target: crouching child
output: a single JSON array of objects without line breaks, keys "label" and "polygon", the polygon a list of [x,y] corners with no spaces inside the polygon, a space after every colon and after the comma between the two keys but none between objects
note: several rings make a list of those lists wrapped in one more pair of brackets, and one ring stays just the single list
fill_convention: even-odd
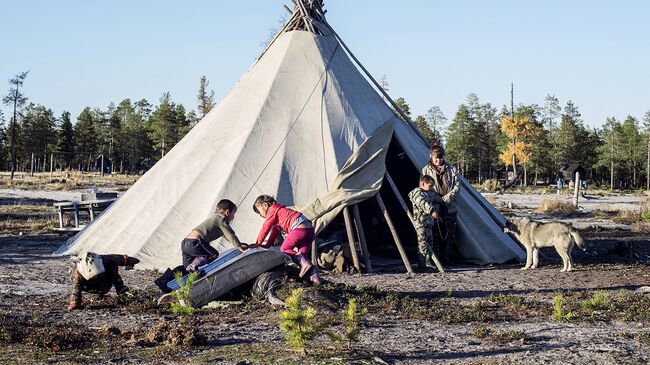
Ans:
[{"label": "crouching child", "polygon": [[209,243],[223,236],[234,247],[243,252],[249,247],[240,241],[233,230],[230,225],[234,219],[238,207],[231,201],[227,199],[223,199],[218,202],[214,214],[194,228],[181,242],[182,265],[172,269],[168,269],[158,278],[154,282],[164,294],[172,291],[166,286],[170,281],[174,280],[174,273],[179,272],[184,276],[190,272],[199,271],[198,268],[219,258],[219,252]]},{"label": "crouching child", "polygon": [[72,288],[70,296],[69,310],[83,308],[82,296],[82,292],[101,295],[105,295],[110,291],[111,287],[115,287],[115,290],[118,295],[126,293],[129,289],[124,283],[119,273],[119,266],[132,267],[140,262],[139,259],[125,255],[115,254],[98,255],[92,252],[86,252],[79,257],[72,271],[71,277],[72,281]]},{"label": "crouching child", "polygon": [[423,175],[420,179],[418,187],[413,190],[408,194],[413,206],[413,222],[416,230],[418,243],[418,258],[420,271],[424,271],[437,269],[432,259],[434,243],[433,227],[436,219],[440,219],[439,214],[439,198],[433,189],[434,182],[432,177],[428,175]]}]

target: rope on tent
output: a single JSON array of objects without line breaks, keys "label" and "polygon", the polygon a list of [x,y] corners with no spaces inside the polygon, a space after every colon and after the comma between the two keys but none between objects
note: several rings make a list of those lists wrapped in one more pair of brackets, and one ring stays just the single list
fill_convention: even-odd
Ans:
[{"label": "rope on tent", "polygon": [[244,196],[240,200],[238,203],[240,206],[253,189],[276,155],[285,142],[288,136],[304,111],[321,81],[322,81],[324,75],[326,75],[330,64],[332,59],[339,49],[339,44],[337,44],[335,48],[327,62],[326,66],[324,70],[315,84],[311,92],[294,120],[290,125],[285,135],[280,142],[264,167],[256,178],[251,186]]}]

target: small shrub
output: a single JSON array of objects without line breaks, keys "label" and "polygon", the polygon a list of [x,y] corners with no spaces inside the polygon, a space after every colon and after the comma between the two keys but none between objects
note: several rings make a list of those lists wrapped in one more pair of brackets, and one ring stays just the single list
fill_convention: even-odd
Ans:
[{"label": "small shrub", "polygon": [[302,289],[294,289],[285,302],[287,309],[280,313],[280,328],[285,334],[285,339],[288,345],[297,351],[301,351],[306,354],[306,347],[317,335],[321,333],[322,329],[315,321],[316,312],[312,307],[303,308],[302,303]]},{"label": "small shrub", "polygon": [[473,331],[473,335],[477,338],[480,339],[486,338],[491,335],[492,331],[484,325],[480,324],[481,325],[476,326]]},{"label": "small shrub", "polygon": [[553,296],[553,308],[552,319],[556,321],[568,321],[573,320],[577,318],[576,314],[570,311],[565,313],[563,302],[563,295],[560,291]]},{"label": "small shrub", "polygon": [[580,307],[583,309],[592,311],[601,310],[606,310],[612,308],[612,304],[610,300],[609,294],[603,290],[598,290],[593,293],[593,297],[590,299],[584,300],[580,302]]},{"label": "small shrub", "polygon": [[198,272],[193,272],[188,275],[187,281],[183,282],[183,276],[181,272],[175,272],[175,279],[179,285],[178,289],[172,292],[172,295],[177,302],[171,304],[172,312],[178,315],[192,315],[195,310],[190,304],[189,297],[195,282],[198,277]]},{"label": "small shrub", "polygon": [[505,305],[520,306],[524,304],[524,298],[521,296],[500,293],[498,294],[491,293],[486,299],[490,302],[499,305]]},{"label": "small shrub", "polygon": [[571,214],[575,212],[575,208],[572,203],[560,200],[554,199],[545,199],[541,201],[540,206],[536,211],[537,213],[556,214]]},{"label": "small shrub", "polygon": [[349,298],[348,305],[343,315],[343,319],[345,326],[345,333],[347,341],[349,347],[353,342],[356,343],[359,339],[359,335],[361,331],[361,321],[363,317],[368,313],[367,308],[363,308],[360,310],[357,309],[357,304],[355,298]]}]

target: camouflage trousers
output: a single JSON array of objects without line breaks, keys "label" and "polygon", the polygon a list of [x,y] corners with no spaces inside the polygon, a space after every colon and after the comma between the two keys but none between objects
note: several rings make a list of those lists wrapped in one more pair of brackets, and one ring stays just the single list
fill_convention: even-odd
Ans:
[{"label": "camouflage trousers", "polygon": [[433,251],[434,241],[433,230],[433,226],[429,225],[421,225],[416,227],[416,231],[418,244],[418,255],[420,259],[424,259],[431,256]]}]

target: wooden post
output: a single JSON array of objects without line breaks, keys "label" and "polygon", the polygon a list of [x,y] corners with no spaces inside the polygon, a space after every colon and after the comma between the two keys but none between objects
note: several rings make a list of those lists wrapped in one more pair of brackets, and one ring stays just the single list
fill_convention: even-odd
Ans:
[{"label": "wooden post", "polygon": [[73,207],[74,211],[74,214],[75,228],[78,228],[79,226],[79,213],[78,206],[75,202]]},{"label": "wooden post", "polygon": [[104,154],[102,154],[101,157],[101,171],[100,176],[104,177]]},{"label": "wooden post", "polygon": [[356,203],[353,207],[353,216],[362,251],[362,256],[368,273],[372,273],[371,257],[368,249],[364,231],[360,216],[359,209]]},{"label": "wooden post", "polygon": [[575,176],[574,191],[573,204],[576,209],[578,208],[578,202],[580,186],[580,173],[578,172],[576,172]]},{"label": "wooden post", "polygon": [[50,180],[52,180],[53,176],[53,169],[54,165],[53,160],[53,153],[51,153],[50,158]]},{"label": "wooden post", "polygon": [[356,251],[355,238],[353,232],[351,220],[349,210],[350,209],[346,206],[343,211],[343,213],[346,229],[351,255],[355,269],[361,274],[361,270],[357,250]]},{"label": "wooden post", "polygon": [[312,265],[317,265],[317,259],[318,255],[317,251],[317,247],[315,239],[314,239],[311,244],[311,257]]},{"label": "wooden post", "polygon": [[30,176],[33,176],[34,174],[34,154],[32,151],[31,155],[30,166]]},{"label": "wooden post", "polygon": [[397,233],[396,229],[383,201],[379,193],[377,193],[376,196],[377,201],[387,223],[399,252],[405,266],[409,274],[413,274],[413,270],[407,257]]},{"label": "wooden post", "polygon": [[[401,196],[398,190],[396,185],[390,175],[386,171],[386,179],[391,187],[402,207],[405,211],[410,220],[415,228],[415,223],[412,214],[409,209],[406,203]],[[432,259],[440,273],[444,273],[445,271],[442,265],[437,257],[433,251],[432,253]]]}]

